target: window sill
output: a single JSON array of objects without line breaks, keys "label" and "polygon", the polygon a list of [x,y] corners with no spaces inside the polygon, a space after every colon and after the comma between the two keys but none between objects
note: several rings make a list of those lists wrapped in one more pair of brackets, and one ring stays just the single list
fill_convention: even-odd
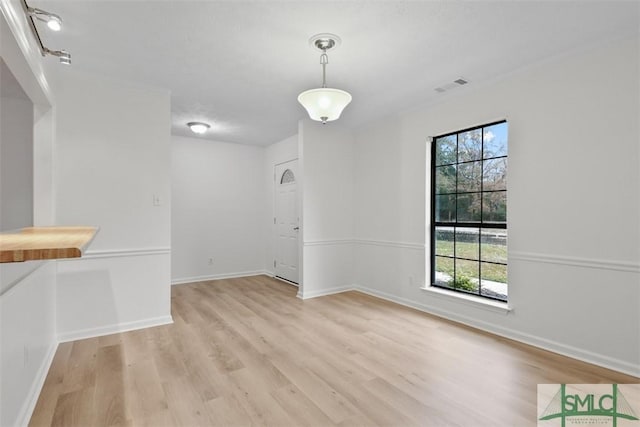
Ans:
[{"label": "window sill", "polygon": [[431,286],[426,286],[421,288],[422,290],[433,294],[440,298],[491,311],[503,314],[509,314],[513,309],[506,303],[466,294],[458,292],[450,291]]}]

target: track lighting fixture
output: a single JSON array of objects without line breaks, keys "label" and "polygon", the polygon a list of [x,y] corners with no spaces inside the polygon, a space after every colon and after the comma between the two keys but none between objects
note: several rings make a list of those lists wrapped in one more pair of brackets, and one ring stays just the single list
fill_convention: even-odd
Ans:
[{"label": "track lighting fixture", "polygon": [[60,63],[67,65],[71,64],[71,56],[69,52],[65,50],[52,50],[44,46],[42,40],[35,24],[34,19],[46,23],[48,28],[56,32],[61,30],[62,26],[62,21],[61,17],[53,13],[42,10],[42,9],[30,7],[26,2],[26,0],[22,0],[23,9],[28,18],[29,24],[33,34],[39,45],[42,56],[50,55],[58,57]]}]

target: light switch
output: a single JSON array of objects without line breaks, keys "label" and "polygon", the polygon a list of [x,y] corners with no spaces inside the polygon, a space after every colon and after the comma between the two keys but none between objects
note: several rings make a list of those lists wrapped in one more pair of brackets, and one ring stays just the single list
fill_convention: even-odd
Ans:
[{"label": "light switch", "polygon": [[161,200],[159,195],[154,194],[153,197],[153,205],[156,206],[161,206]]}]

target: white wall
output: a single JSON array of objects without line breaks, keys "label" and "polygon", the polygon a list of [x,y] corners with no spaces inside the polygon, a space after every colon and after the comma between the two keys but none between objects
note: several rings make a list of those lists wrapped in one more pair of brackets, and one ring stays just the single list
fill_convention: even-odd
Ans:
[{"label": "white wall", "polygon": [[226,277],[259,274],[265,271],[264,250],[265,235],[264,226],[265,211],[264,148],[253,146],[211,141],[203,139],[172,136],[172,283],[182,283]]},{"label": "white wall", "polygon": [[81,72],[71,67],[51,67],[56,104],[56,128],[54,177],[55,222],[59,225],[98,225],[100,229],[85,258],[58,263],[58,333],[61,340],[74,339],[170,322],[170,207],[170,97],[167,91],[136,86]]},{"label": "white wall", "polygon": [[[1,407],[0,418],[0,425],[5,426],[24,425],[28,422],[57,346],[55,338],[55,262],[30,262],[26,269],[26,274],[13,284],[3,283],[8,288],[0,295],[0,347],[2,351],[0,375],[2,379],[0,386]],[[2,269],[10,269],[14,266],[4,265]]]},{"label": "white wall", "polygon": [[353,267],[354,257],[353,248],[354,226],[354,144],[351,132],[342,128],[337,122],[324,125],[304,119],[299,127],[301,161],[304,182],[302,200],[303,264],[302,275],[303,279],[301,297],[308,298],[344,290],[354,284]]},{"label": "white wall", "polygon": [[33,104],[21,88],[4,62],[0,60],[0,79],[2,86],[0,93],[0,217],[0,231],[12,230],[33,225],[33,143],[34,109]]},{"label": "white wall", "polygon": [[[366,291],[510,337],[640,376],[640,206],[638,104],[638,39],[630,39],[549,60],[492,83],[459,91],[440,104],[392,116],[357,131],[355,147],[355,187],[356,283]],[[509,314],[420,289],[430,265],[425,264],[425,212],[429,212],[425,189],[429,187],[427,137],[503,118],[509,121],[509,182],[508,187],[509,265]]]},{"label": "white wall", "polygon": [[[271,275],[275,274],[273,263],[275,256],[275,226],[273,222],[275,215],[275,178],[274,173],[276,165],[293,160],[298,159],[298,136],[297,134],[266,147],[264,151],[264,174],[263,179],[266,184],[264,197],[266,206],[264,220],[264,258],[265,270]],[[298,191],[300,195],[303,192],[302,185],[299,179],[302,175],[299,170],[298,177]]]},{"label": "white wall", "polygon": [[[27,425],[57,345],[55,326],[55,295],[56,289],[55,264],[51,262],[27,262],[0,265],[0,400],[0,426]],[[0,56],[31,103],[27,119],[27,106],[24,106],[23,126],[30,126],[29,133],[35,129],[37,133],[37,145],[31,140],[27,151],[31,150],[40,164],[51,163],[52,153],[42,148],[52,141],[50,93],[43,73],[42,60],[34,40],[24,36],[29,29],[20,1],[2,0],[0,4]],[[42,210],[43,204],[34,202],[32,214],[38,224],[45,219],[50,220],[51,216]],[[34,170],[39,194],[51,194],[51,185],[42,182],[41,175]],[[5,144],[5,123],[1,123],[0,144]],[[14,166],[0,163],[0,175],[6,176],[7,167]],[[5,203],[4,187],[0,187],[0,199]],[[33,189],[25,189],[25,193],[34,194]],[[29,213],[23,215],[31,217]]]},{"label": "white wall", "polygon": [[53,108],[45,109],[37,105],[34,110],[33,159],[33,226],[48,226],[55,225],[54,186],[54,148],[55,126],[55,113]]}]

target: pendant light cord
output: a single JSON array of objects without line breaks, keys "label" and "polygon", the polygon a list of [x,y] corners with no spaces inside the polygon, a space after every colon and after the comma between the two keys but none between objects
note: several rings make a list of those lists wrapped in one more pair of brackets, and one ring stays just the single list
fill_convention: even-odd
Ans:
[{"label": "pendant light cord", "polygon": [[322,66],[322,74],[323,72],[322,79],[322,88],[326,88],[326,66],[328,63],[328,57],[326,53],[326,49],[324,49],[322,54],[320,57],[320,62]]}]

